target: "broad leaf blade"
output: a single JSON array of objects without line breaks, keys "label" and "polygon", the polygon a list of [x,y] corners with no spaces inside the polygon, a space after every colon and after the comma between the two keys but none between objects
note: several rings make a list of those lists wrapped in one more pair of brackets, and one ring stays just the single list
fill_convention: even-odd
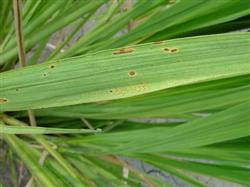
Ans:
[{"label": "broad leaf blade", "polygon": [[110,50],[97,53],[33,66],[17,70],[2,73],[0,78],[1,86],[0,91],[1,111],[5,111],[18,110],[70,105],[74,104],[92,102],[122,98],[133,96],[182,85],[223,78],[248,74],[250,73],[250,64],[248,60],[250,56],[250,46],[249,33],[241,33],[239,34],[229,34],[181,39],[164,42],[161,44],[147,44],[129,48],[117,50]]},{"label": "broad leaf blade", "polygon": [[206,111],[210,112],[211,110],[218,109],[223,109],[227,107],[242,103],[250,100],[250,75],[245,75],[247,76],[235,77],[228,79],[223,79],[184,86],[163,90],[147,94],[106,102],[75,105],[73,106],[60,107],[41,109],[36,111],[36,116],[51,116],[75,118],[81,118],[114,119],[122,119],[138,117],[143,117],[147,118],[152,117],[176,117],[190,113]]}]

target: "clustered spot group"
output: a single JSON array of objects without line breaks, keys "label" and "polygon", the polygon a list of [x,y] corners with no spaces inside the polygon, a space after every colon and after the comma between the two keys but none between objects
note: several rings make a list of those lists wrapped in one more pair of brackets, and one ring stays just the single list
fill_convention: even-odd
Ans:
[{"label": "clustered spot group", "polygon": [[[135,51],[133,48],[123,48],[119,49],[113,52],[114,55],[123,54],[131,53]],[[167,47],[162,50],[168,53],[178,53],[179,51],[179,49],[175,47]],[[165,42],[162,41],[158,41],[154,42],[154,44],[161,44]]]},{"label": "clustered spot group", "polygon": [[164,48],[164,52],[165,51],[169,53],[176,53],[180,51],[178,50],[180,49],[176,48],[172,47],[174,48]]}]

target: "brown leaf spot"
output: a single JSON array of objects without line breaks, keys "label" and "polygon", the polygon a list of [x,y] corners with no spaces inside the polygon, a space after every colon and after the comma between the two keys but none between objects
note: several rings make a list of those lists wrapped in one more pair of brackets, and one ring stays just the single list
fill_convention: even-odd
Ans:
[{"label": "brown leaf spot", "polygon": [[177,48],[164,48],[163,50],[169,53],[178,53],[179,51],[179,49]]},{"label": "brown leaf spot", "polygon": [[0,98],[0,104],[4,104],[4,103],[8,102],[8,100],[4,98]]},{"label": "brown leaf spot", "polygon": [[136,72],[132,70],[133,71],[129,71],[128,73],[129,77],[135,77],[136,76]]},{"label": "brown leaf spot", "polygon": [[120,49],[119,49],[113,52],[114,55],[122,54],[131,53],[135,50],[132,48],[122,48]]},{"label": "brown leaf spot", "polygon": [[55,68],[56,66],[54,64],[50,64],[49,67],[51,69]]}]

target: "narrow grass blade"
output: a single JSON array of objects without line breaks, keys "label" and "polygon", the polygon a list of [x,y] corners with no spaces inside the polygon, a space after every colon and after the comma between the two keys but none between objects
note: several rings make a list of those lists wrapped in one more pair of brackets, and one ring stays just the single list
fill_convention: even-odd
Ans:
[{"label": "narrow grass blade", "polygon": [[26,127],[12,126],[2,126],[0,123],[0,133],[3,134],[83,134],[100,132],[100,130],[79,129],[72,129],[54,128],[36,127],[24,126]]},{"label": "narrow grass blade", "polygon": [[157,127],[143,130],[127,131],[104,134],[97,136],[91,136],[84,138],[78,138],[69,140],[65,142],[74,145],[80,145],[83,147],[93,148],[93,150],[90,149],[90,153],[95,153],[98,149],[99,155],[101,151],[104,154],[111,153],[118,153],[122,154],[138,152],[143,152],[147,153],[154,152],[162,152],[193,148],[212,144],[235,139],[249,136],[250,134],[249,122],[250,118],[249,114],[250,110],[250,103],[248,102],[233,107],[221,112],[219,112],[208,117],[199,119],[171,128]]}]

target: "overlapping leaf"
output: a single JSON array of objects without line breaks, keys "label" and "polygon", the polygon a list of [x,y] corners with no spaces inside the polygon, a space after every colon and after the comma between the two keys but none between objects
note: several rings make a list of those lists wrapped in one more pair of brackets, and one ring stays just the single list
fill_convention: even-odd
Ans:
[{"label": "overlapping leaf", "polygon": [[197,119],[179,126],[171,128],[158,127],[147,129],[137,130],[125,132],[125,131],[94,136],[83,138],[69,140],[68,143],[75,145],[80,145],[87,148],[93,147],[94,152],[96,151],[106,153],[122,153],[124,154],[132,152],[162,152],[185,149],[203,146],[211,144],[248,136],[250,135],[250,124],[249,122],[250,116],[248,115],[250,111],[249,102],[246,102],[205,118]]}]

